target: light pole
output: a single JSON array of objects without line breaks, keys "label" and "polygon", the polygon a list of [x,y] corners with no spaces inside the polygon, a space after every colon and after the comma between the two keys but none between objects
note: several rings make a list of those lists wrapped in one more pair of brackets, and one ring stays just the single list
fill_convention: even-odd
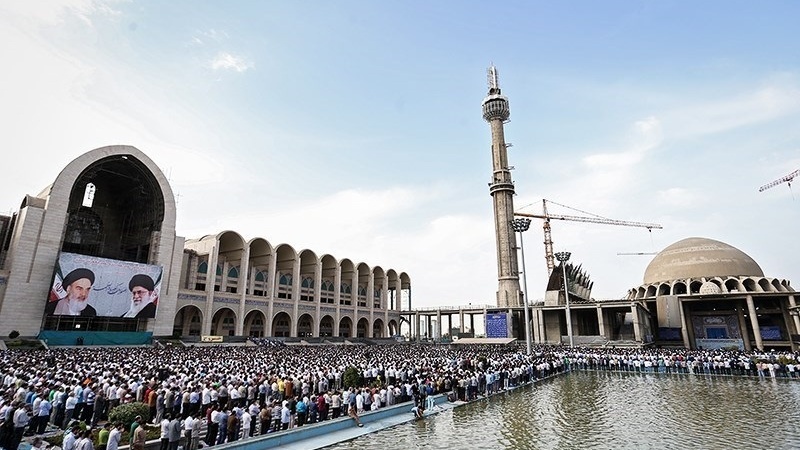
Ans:
[{"label": "light pole", "polygon": [[511,225],[514,231],[519,233],[521,257],[523,280],[523,302],[525,326],[526,338],[526,348],[528,356],[532,353],[531,348],[531,329],[530,318],[528,308],[527,282],[526,279],[527,273],[525,269],[525,264],[524,249],[522,233],[528,230],[532,219],[526,218],[518,218],[511,221]]},{"label": "light pole", "polygon": [[571,314],[568,290],[566,268],[566,263],[572,254],[569,252],[558,252],[553,256],[561,263],[566,307],[565,307],[567,326],[567,330],[570,347],[574,347],[571,318]]}]

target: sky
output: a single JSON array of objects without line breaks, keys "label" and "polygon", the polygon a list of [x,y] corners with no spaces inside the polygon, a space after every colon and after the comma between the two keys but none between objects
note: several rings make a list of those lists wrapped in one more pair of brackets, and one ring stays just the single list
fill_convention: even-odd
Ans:
[{"label": "sky", "polygon": [[[800,168],[800,64],[798,54],[800,3],[792,1],[653,1],[557,2],[525,1],[228,1],[7,0],[0,3],[0,120],[4,146],[0,154],[0,213],[15,212],[26,194],[38,194],[73,159],[94,148],[118,144],[135,145],[163,169],[177,196],[177,235],[193,238],[228,230],[282,244],[409,274],[414,307],[494,304],[498,285],[492,201],[488,189],[492,169],[489,126],[480,116],[488,65],[497,66],[500,86],[510,102],[511,118],[505,129],[518,211],[540,213],[543,198],[607,218],[662,224],[662,230],[558,221],[551,222],[555,251],[567,251],[591,275],[596,299],[617,299],[639,284],[652,255],[617,255],[621,253],[654,253],[683,238],[698,236],[724,241],[755,258],[767,276],[800,282],[800,187],[784,183],[760,193],[757,188]],[[523,237],[529,299],[543,299],[547,277],[541,223],[537,218]],[[585,215],[553,204],[549,213]]]}]

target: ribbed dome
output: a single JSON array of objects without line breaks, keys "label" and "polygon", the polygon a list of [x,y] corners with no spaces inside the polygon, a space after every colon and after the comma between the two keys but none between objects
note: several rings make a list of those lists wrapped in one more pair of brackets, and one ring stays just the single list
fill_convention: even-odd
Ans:
[{"label": "ribbed dome", "polygon": [[644,285],[665,281],[691,278],[737,276],[751,276],[764,277],[763,271],[751,257],[738,249],[725,243],[706,238],[692,237],[677,242],[669,246],[656,255],[647,268],[644,275]]}]

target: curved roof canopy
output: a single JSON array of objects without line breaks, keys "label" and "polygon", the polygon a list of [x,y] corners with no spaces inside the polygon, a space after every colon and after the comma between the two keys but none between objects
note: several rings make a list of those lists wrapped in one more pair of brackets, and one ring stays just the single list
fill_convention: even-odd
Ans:
[{"label": "curved roof canopy", "polygon": [[749,256],[740,250],[723,242],[705,238],[691,237],[676,242],[661,251],[649,264],[644,275],[644,284],[651,284],[666,281],[694,278],[705,278],[735,276],[751,276],[764,277],[763,272],[759,265]]}]

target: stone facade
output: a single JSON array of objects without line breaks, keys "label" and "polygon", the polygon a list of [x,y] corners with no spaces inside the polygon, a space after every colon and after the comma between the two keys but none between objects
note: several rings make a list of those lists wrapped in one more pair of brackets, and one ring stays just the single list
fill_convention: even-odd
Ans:
[{"label": "stone facade", "polygon": [[[163,211],[159,208],[157,228],[150,234],[138,262],[161,266],[163,270],[156,317],[129,324],[139,331],[151,331],[154,335],[191,334],[214,334],[271,336],[275,324],[289,322],[287,336],[297,336],[303,326],[310,329],[309,336],[336,335],[348,320],[353,334],[366,325],[366,336],[399,334],[400,293],[410,294],[410,280],[406,274],[336,259],[328,254],[318,258],[311,250],[296,252],[286,244],[273,246],[261,237],[247,241],[231,231],[188,241],[175,233],[176,208],[174,195],[165,176],[151,159],[135,147],[119,145],[99,148],[81,155],[66,166],[51,185],[36,196],[26,196],[14,218],[7,249],[0,249],[0,333],[5,334],[17,329],[23,336],[34,336],[47,326],[44,307],[50,292],[57,260],[66,247],[65,236],[70,226],[70,201],[75,202],[75,191],[78,181],[94,175],[91,171],[110,161],[118,168],[132,164],[143,179],[143,187],[163,201]],[[363,304],[355,293],[349,304],[339,302],[345,294],[339,292],[343,283],[361,292],[372,292]],[[200,263],[215,269],[218,261],[226,273],[218,282],[216,278],[201,283],[208,274],[199,274]],[[200,322],[192,324],[193,318],[185,313],[196,307]],[[286,287],[278,282],[288,276],[298,281]],[[87,323],[90,330],[105,326],[101,321]],[[237,260],[235,276],[229,271]],[[336,285],[335,293],[329,294],[331,285]]]}]

